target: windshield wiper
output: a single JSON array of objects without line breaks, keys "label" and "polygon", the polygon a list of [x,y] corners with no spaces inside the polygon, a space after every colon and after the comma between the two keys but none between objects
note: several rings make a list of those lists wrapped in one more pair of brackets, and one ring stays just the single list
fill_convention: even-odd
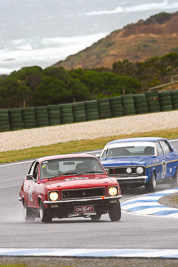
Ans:
[{"label": "windshield wiper", "polygon": [[42,179],[51,179],[59,177],[60,176],[51,176],[53,177],[48,177]]},{"label": "windshield wiper", "polygon": [[[48,177],[47,178],[47,179],[51,179],[63,176],[68,175],[77,175],[77,173],[75,172],[65,172],[67,173],[63,173],[56,176]],[[44,178],[43,177],[43,179],[44,179]]]},{"label": "windshield wiper", "polygon": [[69,175],[77,175],[79,173],[73,172],[65,172],[67,173],[63,173],[62,176]]},{"label": "windshield wiper", "polygon": [[98,173],[105,174],[101,171],[86,171],[88,172],[78,173],[78,175],[79,175],[91,173],[96,174],[94,173]]}]

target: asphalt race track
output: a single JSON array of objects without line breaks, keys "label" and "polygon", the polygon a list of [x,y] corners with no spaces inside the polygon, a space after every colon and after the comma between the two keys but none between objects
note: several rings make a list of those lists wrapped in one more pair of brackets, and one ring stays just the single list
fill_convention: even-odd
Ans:
[{"label": "asphalt race track", "polygon": [[[102,215],[100,222],[92,222],[89,218],[63,219],[54,221],[50,224],[42,224],[38,218],[34,223],[24,222],[22,204],[18,200],[18,194],[23,180],[28,170],[31,162],[23,162],[4,165],[0,165],[0,248],[33,248],[48,249],[52,248],[69,249],[152,249],[178,249],[178,218],[167,218],[160,216],[142,216],[123,211],[121,220],[118,222],[110,222],[108,215]],[[122,202],[131,198],[145,194],[144,186],[136,189],[130,189],[123,193]],[[158,185],[158,191],[174,188],[171,184]],[[174,146],[178,151],[178,141],[173,141]]]}]

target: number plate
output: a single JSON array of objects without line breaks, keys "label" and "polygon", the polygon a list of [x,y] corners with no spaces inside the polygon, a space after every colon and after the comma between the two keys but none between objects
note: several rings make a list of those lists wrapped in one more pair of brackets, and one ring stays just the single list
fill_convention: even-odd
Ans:
[{"label": "number plate", "polygon": [[88,205],[86,206],[75,206],[74,208],[74,212],[77,213],[87,213],[94,212],[94,206],[92,205]]}]

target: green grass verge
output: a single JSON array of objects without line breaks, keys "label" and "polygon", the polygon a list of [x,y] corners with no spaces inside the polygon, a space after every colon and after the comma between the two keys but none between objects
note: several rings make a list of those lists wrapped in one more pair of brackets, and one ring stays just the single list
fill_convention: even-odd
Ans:
[{"label": "green grass verge", "polygon": [[62,154],[79,152],[93,150],[102,149],[107,142],[117,139],[133,137],[145,137],[154,136],[163,137],[169,139],[173,139],[178,138],[178,128],[174,128],[174,129],[163,130],[132,134],[128,135],[119,135],[100,138],[99,138],[88,140],[72,141],[64,143],[59,143],[51,145],[36,147],[31,148],[27,149],[16,150],[4,152],[0,152],[0,163],[7,163],[25,160],[42,157],[42,156],[51,155]]},{"label": "green grass verge", "polygon": [[[20,264],[16,263],[18,264],[0,264],[0,267],[32,267],[32,265],[30,264]],[[56,266],[56,265],[52,267],[76,267],[76,265],[58,265]],[[38,265],[38,267],[48,267],[52,265],[50,265]]]},{"label": "green grass verge", "polygon": [[[0,264],[0,267],[30,267],[33,265],[29,264],[23,264],[17,263],[15,264]],[[56,265],[52,267],[75,267],[75,265],[58,265],[56,266]],[[38,267],[47,267],[52,265],[38,265]]]},{"label": "green grass verge", "polygon": [[178,195],[175,195],[177,196],[173,196],[171,199],[171,202],[177,204],[178,204]]}]

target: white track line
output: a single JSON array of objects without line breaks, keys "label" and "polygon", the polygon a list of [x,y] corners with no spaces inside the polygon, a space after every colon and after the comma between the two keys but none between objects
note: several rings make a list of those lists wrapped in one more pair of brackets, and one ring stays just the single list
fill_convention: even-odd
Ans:
[{"label": "white track line", "polygon": [[162,205],[157,202],[160,198],[170,194],[176,193],[178,192],[178,188],[174,188],[168,190],[160,191],[155,193],[142,196],[133,198],[129,200],[125,201],[121,203],[122,210],[126,212],[130,212],[137,215],[148,215],[159,216],[163,216],[167,218],[178,218],[178,209],[165,206]]}]

